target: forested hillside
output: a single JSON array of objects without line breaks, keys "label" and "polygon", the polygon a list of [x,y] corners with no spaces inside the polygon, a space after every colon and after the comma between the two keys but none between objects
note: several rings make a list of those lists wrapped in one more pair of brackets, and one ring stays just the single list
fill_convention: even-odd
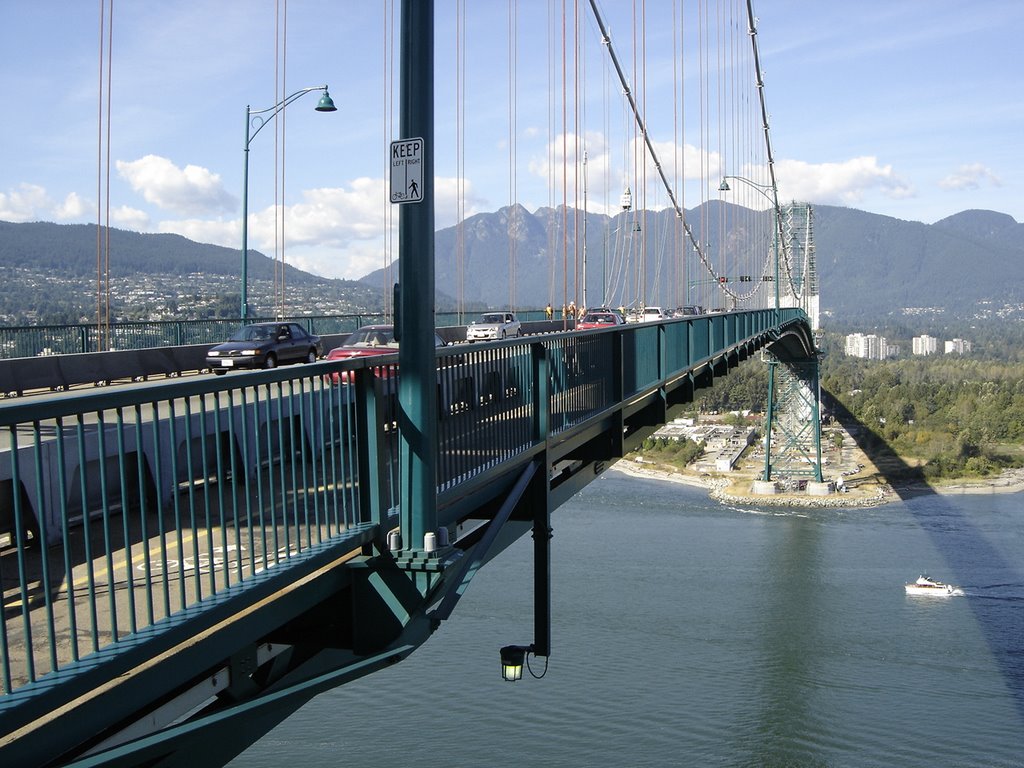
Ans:
[{"label": "forested hillside", "polygon": [[[195,242],[174,234],[144,234],[113,229],[109,231],[110,266],[106,287],[113,320],[167,320],[236,317],[240,314],[240,281],[241,255],[239,250]],[[59,225],[45,222],[25,223],[0,222],[0,258],[5,278],[0,284],[0,321],[8,325],[78,323],[95,319],[97,311],[97,227],[93,225]],[[339,314],[378,310],[382,304],[380,289],[359,282],[322,278],[286,265],[284,276],[288,311],[303,314]],[[277,304],[274,261],[257,251],[248,251],[248,298],[252,315],[274,314]],[[102,230],[102,250],[107,250],[106,231]]]},{"label": "forested hillside", "polygon": [[990,475],[1003,467],[1024,465],[1024,364],[943,356],[886,361],[869,361],[845,357],[828,367],[822,377],[822,388],[848,409],[859,422],[879,436],[901,457],[923,460],[925,477],[965,477]]},{"label": "forested hillside", "polygon": [[[821,363],[821,384],[823,392],[823,412],[827,415],[832,398],[842,404],[856,420],[911,464],[921,464],[926,478],[988,476],[1007,466],[1024,466],[1024,361],[984,353],[966,357],[939,355],[875,362],[846,356],[835,350],[838,345],[834,339]],[[705,411],[764,410],[767,399],[767,377],[764,364],[752,358],[707,389],[697,392],[697,404]],[[1018,329],[1007,327],[1005,333],[1015,336]]]}]

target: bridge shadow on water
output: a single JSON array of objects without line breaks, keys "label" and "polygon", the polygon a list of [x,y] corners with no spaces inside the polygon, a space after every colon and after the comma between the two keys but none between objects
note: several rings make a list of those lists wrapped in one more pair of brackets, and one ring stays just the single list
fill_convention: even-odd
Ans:
[{"label": "bridge shadow on water", "polygon": [[[1008,575],[1010,584],[1019,587],[1024,586],[1024,572],[1020,563],[1009,561],[1006,556],[951,497],[940,493],[930,486],[922,469],[908,464],[896,454],[881,436],[857,420],[833,395],[822,390],[823,403],[864,452],[888,477],[893,489],[917,524],[925,531],[953,574],[953,584],[975,584],[979,574],[989,572]],[[1020,717],[1024,722],[1024,606],[1019,594],[1012,597],[969,595],[968,603],[1016,705]]]}]

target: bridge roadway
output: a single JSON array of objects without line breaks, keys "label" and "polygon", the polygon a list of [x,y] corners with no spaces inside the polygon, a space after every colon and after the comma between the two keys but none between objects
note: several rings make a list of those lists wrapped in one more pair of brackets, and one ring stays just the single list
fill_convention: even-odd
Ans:
[{"label": "bridge roadway", "polygon": [[417,543],[389,547],[389,532],[398,531],[396,358],[330,362],[221,377],[206,377],[0,404],[0,568],[5,613],[0,640],[0,758],[4,765],[221,765],[317,693],[400,660],[425,640],[449,614],[477,569],[590,481],[691,399],[694,392],[761,347],[789,343],[809,350],[810,330],[800,310],[763,310],[444,349],[438,352],[438,534],[451,540],[431,553]]}]

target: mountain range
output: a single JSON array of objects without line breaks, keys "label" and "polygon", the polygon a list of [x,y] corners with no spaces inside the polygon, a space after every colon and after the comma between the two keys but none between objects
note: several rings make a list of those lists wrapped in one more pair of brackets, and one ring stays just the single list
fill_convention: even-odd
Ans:
[{"label": "mountain range", "polygon": [[[929,225],[843,207],[814,205],[813,226],[822,313],[849,322],[925,311],[964,318],[1009,307],[1024,311],[1024,226],[1007,214],[983,210],[964,211]],[[573,221],[573,212],[543,207],[532,214],[520,207],[473,215],[463,223],[461,233],[453,226],[436,233],[436,286],[455,296],[461,262],[465,295],[496,308],[509,304],[509,251],[515,248],[515,295],[518,306],[539,307],[550,301],[561,304],[563,248],[572,254],[576,243],[572,233],[584,231],[580,222],[565,228],[562,221]],[[733,204],[714,201],[686,212],[696,239],[716,253],[723,230],[731,246],[751,242],[751,232],[724,229],[722,223],[741,221],[748,217],[734,216]],[[606,276],[602,274],[609,233],[622,231],[631,221],[625,213],[612,217],[591,213],[586,216],[587,250],[591,264],[587,276],[588,297],[600,297]],[[670,305],[666,265],[650,259],[647,266],[648,304]],[[675,216],[671,210],[647,213],[648,253],[656,253]],[[381,285],[380,272],[362,278],[371,284]]]},{"label": "mountain range", "polygon": [[[1024,313],[1024,226],[1007,214],[981,210],[964,211],[929,225],[842,207],[815,205],[814,234],[822,314],[848,323],[924,311],[965,318],[986,314]],[[610,275],[608,252],[634,221],[625,214],[606,216],[584,212],[542,207],[533,213],[518,205],[469,217],[459,226],[437,231],[435,245],[437,303],[440,310],[452,307],[461,293],[465,306],[539,308],[549,302],[561,304],[563,280],[583,282],[571,264],[576,232],[586,232],[588,260],[587,287],[591,305],[599,303],[603,286],[627,279],[648,285],[648,304],[673,305],[671,283],[679,278],[666,258],[649,259],[646,275]],[[9,318],[11,303],[34,308],[65,284],[95,298],[97,228],[93,225],[0,222],[0,261],[7,277],[0,288],[0,313]],[[201,293],[204,283],[196,275],[209,276],[208,291],[235,291],[241,255],[234,249],[197,243],[173,234],[142,234],[110,229],[110,243],[119,279],[128,283],[154,275],[177,275]],[[326,312],[331,305],[371,311],[382,306],[383,273],[377,271],[355,281],[327,279],[287,266],[286,283],[296,294],[290,305],[297,311]],[[735,216],[732,204],[715,200],[685,213],[697,239],[715,253],[722,237],[741,247],[754,236],[733,223],[750,218]],[[666,232],[673,232],[674,213],[669,210],[646,214],[648,253],[666,253]],[[248,267],[252,294],[273,281],[274,261],[251,250]],[[323,304],[323,297],[339,297],[336,304]],[[20,280],[22,274],[36,275],[34,280]]]}]

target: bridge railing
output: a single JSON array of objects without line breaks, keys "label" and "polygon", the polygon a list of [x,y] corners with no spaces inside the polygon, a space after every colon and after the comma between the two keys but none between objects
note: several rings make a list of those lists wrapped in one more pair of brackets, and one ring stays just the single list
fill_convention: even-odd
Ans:
[{"label": "bridge railing", "polygon": [[72,396],[1,410],[3,451],[0,455],[0,523],[7,536],[0,563],[5,618],[0,638],[0,689],[9,692],[174,621],[192,608],[217,601],[247,582],[365,527],[358,498],[360,442],[346,388],[326,385],[317,367],[243,375],[223,384],[204,381]]},{"label": "bridge railing", "polygon": [[[398,354],[147,384],[0,404],[0,581],[3,585],[4,619],[0,632],[0,692],[6,694],[41,685],[174,626],[327,547],[358,547],[372,538],[382,543],[397,511],[398,463]],[[584,428],[588,420],[647,392],[777,325],[776,313],[759,310],[732,317],[707,317],[443,348],[437,358],[439,494],[573,430]]]}]

